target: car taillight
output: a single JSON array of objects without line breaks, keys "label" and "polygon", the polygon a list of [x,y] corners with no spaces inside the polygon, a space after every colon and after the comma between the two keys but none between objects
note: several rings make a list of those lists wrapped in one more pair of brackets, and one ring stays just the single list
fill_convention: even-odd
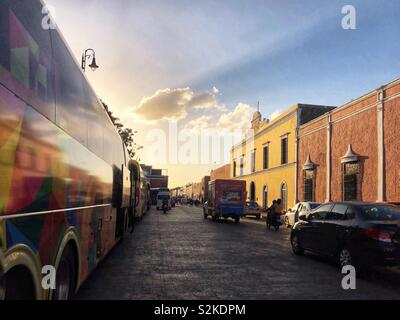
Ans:
[{"label": "car taillight", "polygon": [[366,236],[373,239],[383,242],[392,242],[392,237],[390,232],[373,228],[369,228],[371,229],[366,229],[365,232]]}]

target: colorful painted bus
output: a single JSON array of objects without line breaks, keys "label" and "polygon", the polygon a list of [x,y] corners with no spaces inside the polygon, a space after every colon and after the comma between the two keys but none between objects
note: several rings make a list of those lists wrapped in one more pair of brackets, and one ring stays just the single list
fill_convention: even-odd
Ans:
[{"label": "colorful painted bus", "polygon": [[[83,282],[127,230],[128,211],[132,205],[132,196],[129,171],[127,167],[129,158],[126,148],[99,100],[72,55],[65,41],[57,29],[43,29],[42,1],[37,0],[0,0],[0,299],[68,299],[75,293]],[[43,266],[54,266],[56,271],[56,289],[42,288]]]},{"label": "colorful painted bus", "polygon": [[135,195],[134,210],[134,215],[135,221],[140,221],[146,213],[150,208],[151,204],[150,203],[150,184],[144,173],[143,169],[141,167],[139,162],[135,160],[131,159],[128,166],[131,173],[131,182],[133,187],[133,191]]}]

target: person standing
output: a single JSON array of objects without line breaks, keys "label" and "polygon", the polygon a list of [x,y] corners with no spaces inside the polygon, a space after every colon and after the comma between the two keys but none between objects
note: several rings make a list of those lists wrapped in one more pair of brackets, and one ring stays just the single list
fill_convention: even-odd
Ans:
[{"label": "person standing", "polygon": [[272,204],[267,210],[267,216],[266,223],[268,230],[272,224],[275,218],[276,212],[276,200],[274,200],[273,199]]},{"label": "person standing", "polygon": [[275,205],[275,211],[276,215],[280,217],[281,216],[283,215],[283,208],[282,201],[281,199],[277,199]]}]

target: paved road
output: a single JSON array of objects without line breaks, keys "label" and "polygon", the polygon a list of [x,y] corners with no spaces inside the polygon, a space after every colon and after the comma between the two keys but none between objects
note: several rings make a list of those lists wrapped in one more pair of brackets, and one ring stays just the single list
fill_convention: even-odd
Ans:
[{"label": "paved road", "polygon": [[357,289],[345,291],[341,287],[341,275],[333,264],[320,258],[307,254],[301,257],[295,256],[291,251],[289,240],[289,230],[283,229],[278,232],[267,231],[263,222],[244,218],[239,225],[229,221],[215,222],[203,219],[201,209],[184,206],[175,208],[166,216],[154,210],[150,211],[141,223],[137,224],[134,234],[126,239],[116,247],[83,286],[78,294],[77,299],[326,299],[400,299],[400,271],[396,268],[377,268],[369,279],[357,279]]}]

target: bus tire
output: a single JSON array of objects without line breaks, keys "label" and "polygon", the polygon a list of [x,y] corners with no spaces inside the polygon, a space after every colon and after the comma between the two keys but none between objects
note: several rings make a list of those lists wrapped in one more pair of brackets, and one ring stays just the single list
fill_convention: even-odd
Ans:
[{"label": "bus tire", "polygon": [[72,298],[75,289],[76,273],[75,258],[73,250],[70,244],[65,248],[60,260],[56,273],[56,288],[53,292],[53,300],[68,300]]},{"label": "bus tire", "polygon": [[32,300],[36,299],[34,284],[31,274],[29,270],[22,266],[16,266],[6,273],[0,280],[0,300]]}]

